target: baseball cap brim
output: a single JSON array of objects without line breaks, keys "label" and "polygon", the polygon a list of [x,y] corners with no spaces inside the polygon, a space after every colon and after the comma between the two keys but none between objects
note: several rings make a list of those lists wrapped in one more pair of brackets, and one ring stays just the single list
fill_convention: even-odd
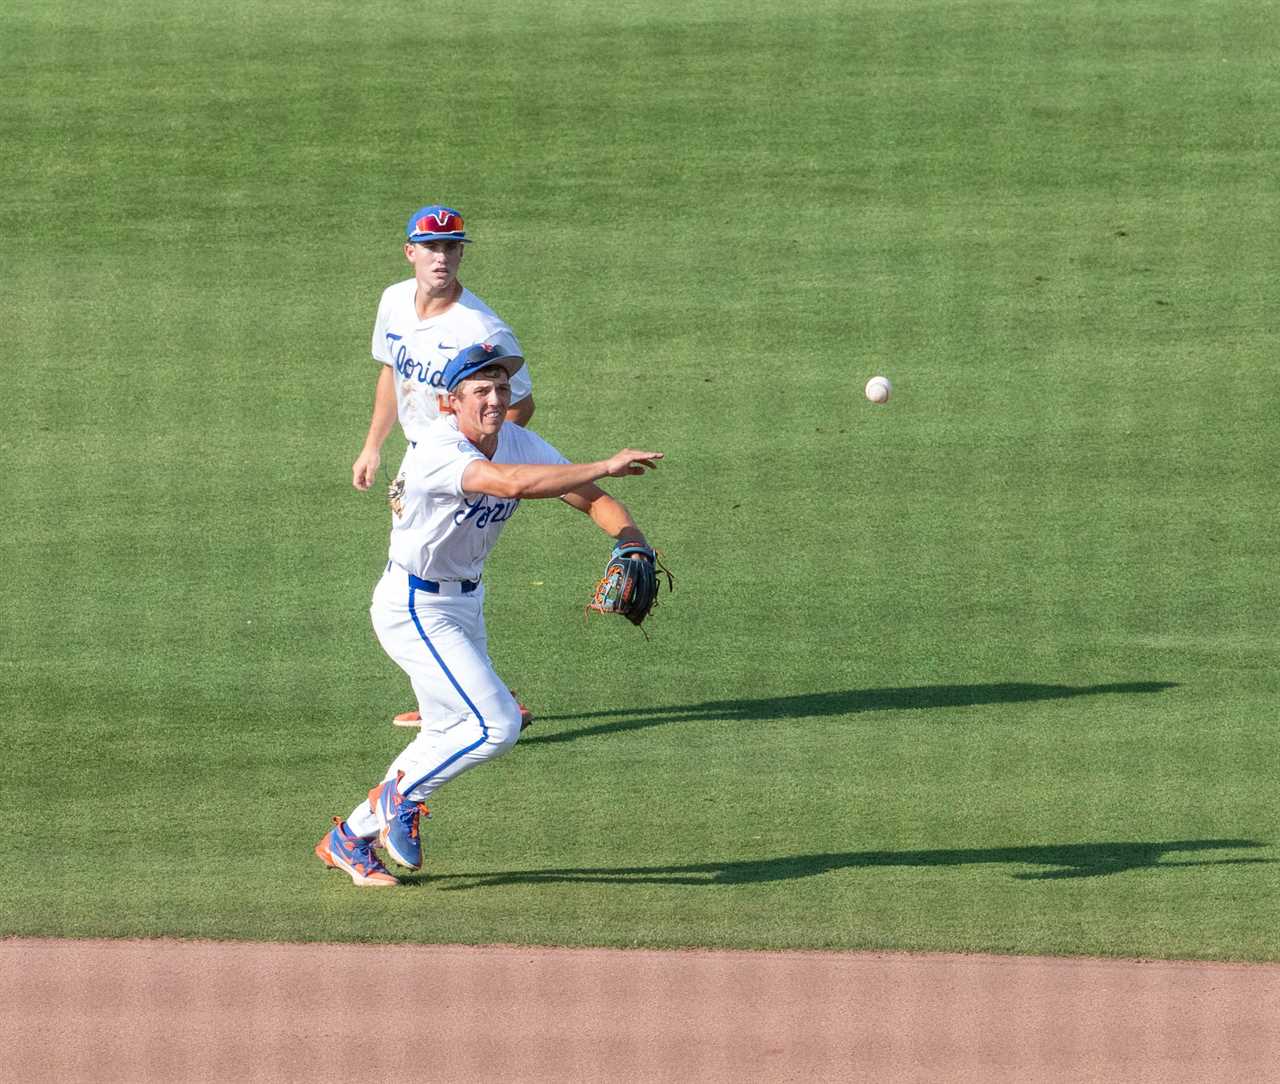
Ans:
[{"label": "baseball cap brim", "polygon": [[468,238],[464,233],[450,233],[446,234],[413,234],[408,237],[409,243],[428,243],[438,241],[457,241],[466,244],[472,243],[472,239]]}]

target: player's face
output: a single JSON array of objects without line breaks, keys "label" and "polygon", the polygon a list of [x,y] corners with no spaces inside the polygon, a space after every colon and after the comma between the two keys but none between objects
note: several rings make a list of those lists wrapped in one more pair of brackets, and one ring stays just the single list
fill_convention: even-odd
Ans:
[{"label": "player's face", "polygon": [[451,288],[456,278],[462,258],[464,246],[461,241],[434,241],[419,243],[406,243],[405,255],[413,267],[418,282],[428,293],[435,294],[443,293]]},{"label": "player's face", "polygon": [[500,430],[511,402],[511,389],[508,376],[503,374],[463,381],[451,398],[459,429],[471,438],[492,436]]}]

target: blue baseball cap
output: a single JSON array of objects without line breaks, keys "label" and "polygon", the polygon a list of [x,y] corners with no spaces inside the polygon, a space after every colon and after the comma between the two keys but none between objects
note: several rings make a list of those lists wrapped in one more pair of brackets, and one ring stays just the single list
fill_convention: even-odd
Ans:
[{"label": "blue baseball cap", "polygon": [[422,207],[410,216],[406,229],[406,235],[409,243],[426,243],[434,241],[459,241],[465,243],[471,243],[466,236],[463,218],[455,209],[438,204]]},{"label": "blue baseball cap", "polygon": [[478,343],[465,348],[446,364],[442,373],[442,380],[446,391],[452,391],[464,380],[478,371],[494,365],[504,368],[510,377],[524,365],[524,360],[521,356],[511,353],[500,345],[488,343]]}]

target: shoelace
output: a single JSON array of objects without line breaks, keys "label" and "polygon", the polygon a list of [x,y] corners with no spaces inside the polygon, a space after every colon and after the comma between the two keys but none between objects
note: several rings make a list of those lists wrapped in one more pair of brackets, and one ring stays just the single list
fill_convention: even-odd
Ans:
[{"label": "shoelace", "polygon": [[425,804],[403,801],[396,815],[407,828],[411,839],[417,839],[419,835],[419,820],[421,816],[430,819],[431,815],[429,810]]},{"label": "shoelace", "polygon": [[356,839],[351,848],[353,855],[353,865],[363,874],[367,875],[372,872],[385,870],[385,868],[375,854],[370,841],[362,839]]}]

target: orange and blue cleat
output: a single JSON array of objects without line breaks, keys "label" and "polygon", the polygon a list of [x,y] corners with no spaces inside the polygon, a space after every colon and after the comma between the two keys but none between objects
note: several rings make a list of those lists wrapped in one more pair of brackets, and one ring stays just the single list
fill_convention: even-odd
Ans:
[{"label": "orange and blue cleat", "polygon": [[384,866],[373,851],[372,842],[352,835],[341,817],[334,816],[334,828],[315,846],[315,853],[326,865],[349,873],[355,885],[375,887],[397,885],[398,881]]},{"label": "orange and blue cleat", "polygon": [[408,801],[399,793],[398,784],[404,772],[398,772],[395,780],[387,780],[369,792],[369,803],[379,822],[378,846],[385,849],[394,861],[410,869],[416,870],[422,867],[422,851],[419,824],[421,815],[431,816],[425,804]]}]

